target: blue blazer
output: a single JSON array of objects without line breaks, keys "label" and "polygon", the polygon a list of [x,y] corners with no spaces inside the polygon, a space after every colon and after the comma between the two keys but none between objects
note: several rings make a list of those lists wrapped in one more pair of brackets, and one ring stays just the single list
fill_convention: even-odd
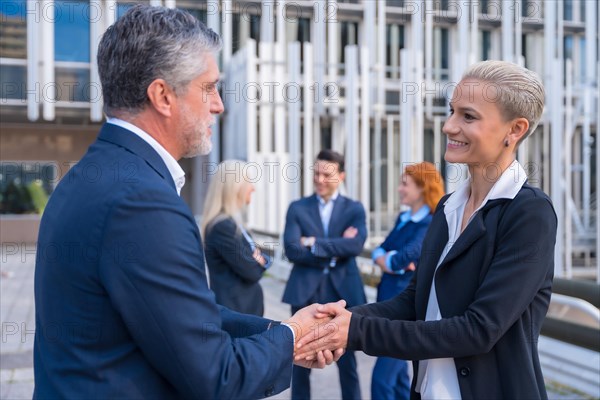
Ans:
[{"label": "blue blazer", "polygon": [[105,123],[97,140],[78,164],[69,171],[52,194],[41,221],[35,275],[36,331],[34,348],[35,398],[195,398],[199,399],[256,398],[272,395],[288,387],[291,375],[293,346],[289,329],[284,326],[276,326],[265,332],[269,320],[235,313],[217,306],[214,295],[207,286],[200,235],[192,213],[177,193],[170,174],[162,160],[152,147],[130,131]]},{"label": "blue blazer", "polygon": [[[331,280],[339,298],[346,300],[349,307],[366,303],[366,299],[362,280],[355,259],[360,254],[367,236],[364,208],[361,203],[340,195],[335,201],[329,225],[329,234],[326,238],[320,216],[317,196],[313,195],[293,202],[288,209],[284,234],[284,245],[287,258],[294,264],[283,295],[283,302],[299,307],[308,304],[321,282],[325,268],[328,268],[332,257],[337,257],[336,267],[330,269]],[[300,246],[300,239],[302,237],[317,237],[313,253],[310,248]],[[358,228],[358,233],[355,238],[349,239],[342,237],[344,231],[351,226]]]},{"label": "blue blazer", "polygon": [[[400,224],[401,213],[397,219],[392,230],[388,235],[382,244],[378,247],[382,248],[387,252],[394,250],[398,252],[391,257],[391,270],[398,271],[405,269],[412,261],[417,267],[419,262],[423,240],[432,219],[431,213],[417,223],[410,220],[399,230],[395,228]],[[408,285],[414,273],[413,271],[407,271],[403,274],[392,274],[384,273],[378,288],[377,301],[381,301],[389,299],[402,292]]]},{"label": "blue blazer", "polygon": [[[348,339],[348,349],[361,350],[370,355],[414,360],[453,357],[462,399],[546,399],[547,395],[537,350],[537,344],[542,324],[549,306],[554,268],[554,247],[556,238],[557,218],[550,200],[541,190],[525,184],[514,199],[498,199],[489,201],[472,219],[437,269],[439,259],[448,241],[448,228],[444,212],[445,196],[439,203],[424,241],[419,268],[406,290],[391,300],[358,307],[353,310]],[[441,320],[424,322],[433,278],[442,318]],[[419,364],[415,361],[411,399],[421,398],[415,389]]]},{"label": "blue blazer", "polygon": [[234,311],[262,316],[264,311],[263,291],[259,282],[265,271],[264,267],[253,258],[253,250],[233,219],[229,217],[215,221],[207,226],[205,234],[205,247],[207,264],[209,271],[210,287],[214,292],[218,303]]}]

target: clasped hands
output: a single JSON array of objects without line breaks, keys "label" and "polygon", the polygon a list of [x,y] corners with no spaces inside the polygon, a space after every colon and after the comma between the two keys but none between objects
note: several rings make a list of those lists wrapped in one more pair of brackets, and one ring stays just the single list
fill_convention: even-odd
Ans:
[{"label": "clasped hands", "polygon": [[348,339],[348,331],[350,323],[351,312],[345,309],[346,303],[343,299],[335,303],[321,304],[313,304],[298,311],[288,321],[283,321],[294,329],[296,340],[294,346],[294,363],[305,368],[322,368],[338,360],[344,354]]}]

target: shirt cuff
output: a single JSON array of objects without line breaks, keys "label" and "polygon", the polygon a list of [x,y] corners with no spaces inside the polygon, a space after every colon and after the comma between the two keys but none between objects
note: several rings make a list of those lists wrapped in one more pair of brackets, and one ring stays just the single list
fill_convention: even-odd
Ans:
[{"label": "shirt cuff", "polygon": [[265,260],[266,262],[264,266],[263,267],[264,269],[268,269],[273,263],[273,259],[269,256],[268,255],[263,253],[262,256]]},{"label": "shirt cuff", "polygon": [[399,252],[395,251],[394,249],[386,254],[385,263],[386,267],[390,270],[392,270],[391,261],[392,257]]},{"label": "shirt cuff", "polygon": [[383,256],[387,253],[386,252],[383,248],[379,247],[372,252],[372,261],[374,261],[381,256]]}]

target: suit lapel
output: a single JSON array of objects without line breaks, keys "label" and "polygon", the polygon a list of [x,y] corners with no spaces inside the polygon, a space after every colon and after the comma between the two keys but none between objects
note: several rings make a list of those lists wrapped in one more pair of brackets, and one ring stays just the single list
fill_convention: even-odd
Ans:
[{"label": "suit lapel", "polygon": [[168,169],[159,154],[146,142],[134,133],[128,130],[116,125],[105,123],[102,128],[98,137],[98,140],[109,142],[124,148],[144,159],[147,163],[152,168],[175,189],[175,185]]},{"label": "suit lapel", "polygon": [[445,258],[440,266],[441,267],[445,264],[453,260],[461,254],[467,251],[470,246],[482,236],[486,233],[486,228],[484,222],[484,215],[491,209],[506,201],[506,199],[495,199],[489,201],[482,209],[477,212],[473,219],[459,237]]},{"label": "suit lapel", "polygon": [[341,218],[344,209],[344,205],[343,203],[347,200],[343,196],[339,195],[337,199],[334,202],[333,208],[329,224],[329,228],[328,237],[341,237],[343,232],[339,230],[347,228],[338,222]]},{"label": "suit lapel", "polygon": [[441,268],[444,264],[448,263],[464,252],[478,239],[486,232],[486,229],[483,222],[482,210],[480,210],[474,217],[472,221],[470,222],[454,244],[449,252],[444,259],[440,267]]}]

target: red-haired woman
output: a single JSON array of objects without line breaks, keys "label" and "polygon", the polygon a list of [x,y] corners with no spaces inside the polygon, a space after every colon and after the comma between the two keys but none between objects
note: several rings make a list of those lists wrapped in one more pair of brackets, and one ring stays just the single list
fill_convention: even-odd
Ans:
[{"label": "red-haired woman", "polygon": [[[443,179],[432,163],[424,162],[408,166],[404,171],[398,190],[400,194],[401,203],[410,209],[400,213],[392,230],[381,245],[373,251],[372,256],[374,263],[382,269],[382,278],[378,288],[377,302],[390,299],[402,292],[408,285],[419,261],[423,239],[432,219],[432,214],[437,204],[444,193]],[[410,383],[408,373],[408,363],[404,360],[388,357],[378,357],[372,375],[371,394],[373,399],[408,399],[410,392]]]}]

